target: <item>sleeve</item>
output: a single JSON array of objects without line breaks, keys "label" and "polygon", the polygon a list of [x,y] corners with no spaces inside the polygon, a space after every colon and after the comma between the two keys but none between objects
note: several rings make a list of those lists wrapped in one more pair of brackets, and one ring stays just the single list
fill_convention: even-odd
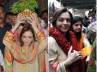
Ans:
[{"label": "sleeve", "polygon": [[10,50],[7,48],[5,48],[5,53],[4,57],[5,69],[6,72],[13,72],[12,65],[13,67],[12,63],[13,65],[13,57]]},{"label": "sleeve", "polygon": [[4,66],[2,67],[5,68],[3,56],[1,50],[0,51],[0,65]]},{"label": "sleeve", "polygon": [[55,70],[56,70],[59,62],[58,61],[58,49],[57,51],[58,46],[54,38],[52,37],[48,37],[48,56],[49,54],[48,58],[49,56],[48,60],[49,58],[50,69]]},{"label": "sleeve", "polygon": [[4,45],[9,48],[14,44],[15,40],[14,41],[14,36],[12,32],[9,31],[7,32],[6,33],[3,40]]},{"label": "sleeve", "polygon": [[[48,53],[49,57],[48,55],[49,64],[50,68],[49,66],[50,70],[50,71],[59,72],[65,72],[66,71],[65,66],[65,62],[64,64],[65,58],[64,61],[61,61],[60,57],[59,56],[63,54],[59,53],[63,51],[60,51],[60,47],[58,45],[56,41],[53,37],[48,37]],[[62,55],[62,57],[63,57],[63,56]],[[65,56],[64,55],[64,57],[65,57]]]}]

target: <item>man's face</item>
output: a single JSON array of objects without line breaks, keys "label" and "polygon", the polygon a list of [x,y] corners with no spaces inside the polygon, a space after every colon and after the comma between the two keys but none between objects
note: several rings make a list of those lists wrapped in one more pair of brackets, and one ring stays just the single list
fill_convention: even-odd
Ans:
[{"label": "man's face", "polygon": [[63,32],[67,32],[70,28],[71,23],[70,14],[67,12],[65,12],[61,14],[58,18],[56,24],[59,29]]}]

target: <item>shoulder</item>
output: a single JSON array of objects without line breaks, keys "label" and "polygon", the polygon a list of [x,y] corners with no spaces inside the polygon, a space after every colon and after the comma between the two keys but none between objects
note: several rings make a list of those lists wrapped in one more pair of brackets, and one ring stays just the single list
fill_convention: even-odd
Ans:
[{"label": "shoulder", "polygon": [[56,41],[53,37],[49,36],[48,39],[48,43],[50,43],[51,44],[56,42]]},{"label": "shoulder", "polygon": [[49,36],[51,37],[48,37],[48,45],[49,49],[48,47],[49,50],[57,51],[59,47],[56,41],[53,37]]}]

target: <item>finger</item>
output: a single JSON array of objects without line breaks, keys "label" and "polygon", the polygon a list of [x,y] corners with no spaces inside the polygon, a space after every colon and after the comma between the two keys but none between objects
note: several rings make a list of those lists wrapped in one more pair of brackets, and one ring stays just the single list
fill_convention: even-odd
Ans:
[{"label": "finger", "polygon": [[75,49],[74,51],[73,49],[73,53],[76,53]]},{"label": "finger", "polygon": [[70,54],[72,50],[72,46],[71,46],[68,52],[68,54]]}]

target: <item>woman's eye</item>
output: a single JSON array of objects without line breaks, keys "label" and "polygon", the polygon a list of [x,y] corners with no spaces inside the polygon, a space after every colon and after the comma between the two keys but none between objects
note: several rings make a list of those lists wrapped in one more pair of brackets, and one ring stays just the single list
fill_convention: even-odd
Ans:
[{"label": "woman's eye", "polygon": [[71,20],[69,18],[65,20],[67,20],[67,22],[71,22]]},{"label": "woman's eye", "polygon": [[63,19],[65,18],[59,18],[59,21],[62,22],[65,20],[68,22],[72,22],[71,21],[69,18]]},{"label": "woman's eye", "polygon": [[62,22],[65,20],[62,18],[60,18],[59,21]]},{"label": "woman's eye", "polygon": [[31,39],[33,37],[28,37]]}]

